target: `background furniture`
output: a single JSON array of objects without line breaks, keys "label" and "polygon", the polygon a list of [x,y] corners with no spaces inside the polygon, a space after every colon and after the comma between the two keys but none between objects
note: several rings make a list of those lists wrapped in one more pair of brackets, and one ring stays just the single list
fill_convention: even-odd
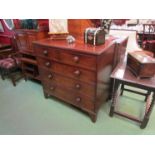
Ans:
[{"label": "background furniture", "polygon": [[[6,75],[7,76],[11,79],[11,80],[14,86],[16,86],[16,81],[23,77],[20,71],[19,70],[22,67],[20,66],[21,64],[19,53],[15,53],[11,55],[9,56],[11,57],[5,58],[0,60],[0,71],[1,77],[4,81]],[[20,76],[17,76],[17,71],[18,73],[20,72]]]},{"label": "background furniture", "polygon": [[155,24],[143,24],[143,30],[142,43],[147,40],[154,40],[155,38]]},{"label": "background furniture", "polygon": [[33,49],[32,42],[38,40],[45,38],[48,36],[48,31],[47,27],[43,27],[45,28],[40,30],[36,30],[30,29],[32,30],[24,29],[17,29],[15,30],[16,34],[16,38],[19,51],[19,53],[21,53],[23,58],[21,59],[22,63],[22,68],[23,74],[24,74],[26,78],[31,78],[35,79],[40,80],[39,74],[38,71],[36,58]]},{"label": "background furniture", "polygon": [[6,75],[10,77],[12,82],[15,87],[16,85],[16,81],[22,77],[21,73],[20,76],[17,76],[17,71],[18,73],[20,72],[19,67],[20,69],[20,64],[21,64],[19,53],[16,51],[18,51],[16,41],[15,36],[11,36],[13,37],[10,37],[10,43],[12,44],[1,43],[0,46],[0,73],[3,80],[4,80]]},{"label": "background furniture", "polygon": [[[109,115],[112,117],[115,114],[122,116],[137,122],[140,123],[140,126],[142,129],[145,128],[149,120],[150,115],[155,102],[155,78],[153,77],[154,78],[139,79],[135,77],[131,71],[129,71],[129,69],[125,67],[125,64],[123,64],[117,66],[111,75],[111,78],[114,79],[114,86],[113,93],[112,102]],[[119,96],[120,96],[119,87],[121,84],[135,87],[143,89],[147,91],[147,93],[141,93],[138,91],[132,91],[128,89],[121,88],[121,96],[124,90],[125,90],[142,95],[146,96],[146,108],[144,116],[142,119],[142,120],[132,116],[126,113],[120,112],[120,111],[115,109]],[[152,101],[150,101],[151,97],[153,94]]]},{"label": "background furniture", "polygon": [[15,36],[7,36],[3,35],[3,37],[7,37],[10,41],[11,42],[7,43],[0,42],[0,59],[6,58],[11,54],[15,53],[17,50],[17,46],[15,38]]},{"label": "background furniture", "polygon": [[154,56],[155,54],[155,24],[143,24],[143,28],[142,43],[142,47],[144,50],[148,50],[153,52]]},{"label": "background furniture", "polygon": [[0,59],[2,59],[6,57],[10,54],[12,53],[12,48],[10,44],[8,44],[0,43]]},{"label": "background furniture", "polygon": [[75,38],[75,36],[78,37],[82,37],[84,34],[85,29],[89,27],[94,27],[94,24],[91,20],[87,19],[68,19],[68,28],[69,34],[73,35]]},{"label": "background furniture", "polygon": [[34,50],[36,54],[38,66],[44,93],[46,99],[50,95],[54,96],[81,109],[89,114],[93,122],[95,122],[97,117],[97,113],[102,103],[103,103],[108,99],[109,95],[111,81],[110,80],[110,75],[113,69],[114,58],[115,54],[115,45],[114,38],[112,37],[107,39],[104,45],[96,46],[84,44],[82,40],[78,40],[73,44],[68,44],[66,40],[56,41],[57,40],[46,39],[39,41],[34,42]]}]

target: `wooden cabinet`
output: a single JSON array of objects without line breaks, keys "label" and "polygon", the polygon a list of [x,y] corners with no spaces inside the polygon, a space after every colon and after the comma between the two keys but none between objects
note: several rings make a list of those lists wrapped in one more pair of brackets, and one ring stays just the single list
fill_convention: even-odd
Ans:
[{"label": "wooden cabinet", "polygon": [[22,70],[26,77],[37,79],[39,80],[39,74],[38,70],[37,63],[33,48],[33,41],[39,40],[44,38],[48,37],[48,31],[46,30],[35,30],[21,29],[17,29],[15,30],[16,34],[16,38],[19,51],[23,56],[22,61]]},{"label": "wooden cabinet", "polygon": [[73,44],[69,44],[64,40],[56,40],[46,39],[39,41],[34,41],[34,49],[36,56],[39,69],[39,72],[43,87],[45,97],[48,97],[50,95],[56,97],[61,100],[62,100],[79,108],[88,113],[93,121],[95,122],[97,117],[97,113],[102,103],[103,103],[107,100],[109,96],[110,86],[110,75],[113,69],[114,58],[115,54],[115,44],[111,38],[106,41],[104,45],[97,46],[89,45],[83,43],[83,39]]}]

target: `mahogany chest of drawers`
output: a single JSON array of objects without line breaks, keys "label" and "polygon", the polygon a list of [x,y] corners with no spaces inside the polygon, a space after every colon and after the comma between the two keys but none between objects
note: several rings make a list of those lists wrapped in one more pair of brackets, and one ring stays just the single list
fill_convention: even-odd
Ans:
[{"label": "mahogany chest of drawers", "polygon": [[35,41],[34,44],[34,51],[36,55],[37,61],[45,98],[49,96],[53,96],[77,107],[88,113],[93,122],[95,122],[97,117],[97,113],[101,104],[105,102],[109,98],[110,82],[110,75],[113,69],[114,55],[115,44],[113,39],[106,40],[105,45],[96,46],[85,44],[81,40],[76,40],[76,43],[72,44],[67,44],[66,40],[59,40],[43,39],[45,40]]}]

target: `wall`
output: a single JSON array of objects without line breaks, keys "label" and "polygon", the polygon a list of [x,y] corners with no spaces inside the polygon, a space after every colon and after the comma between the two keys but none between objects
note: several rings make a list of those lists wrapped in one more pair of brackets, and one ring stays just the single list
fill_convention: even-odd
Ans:
[{"label": "wall", "polygon": [[10,43],[10,38],[14,35],[14,31],[8,29],[5,24],[3,20],[4,19],[0,19],[1,22],[3,26],[4,32],[0,32],[0,43]]}]

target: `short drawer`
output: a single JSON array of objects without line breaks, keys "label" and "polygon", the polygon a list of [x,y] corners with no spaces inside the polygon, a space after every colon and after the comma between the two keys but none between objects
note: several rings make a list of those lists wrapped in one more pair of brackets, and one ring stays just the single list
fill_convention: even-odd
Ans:
[{"label": "short drawer", "polygon": [[56,54],[56,51],[52,50],[50,50],[52,49],[47,47],[41,46],[36,46],[35,44],[34,49],[37,56],[41,56],[41,57],[54,59],[54,57],[57,57],[53,55]]},{"label": "short drawer", "polygon": [[45,83],[51,84],[56,83],[57,85],[71,89],[74,91],[80,92],[80,93],[84,94],[90,98],[93,99],[95,98],[95,93],[96,85],[94,84],[89,84],[82,82],[81,81],[70,78],[68,78],[64,76],[51,72],[47,70],[43,69],[40,68],[39,70],[41,77],[42,82]]},{"label": "short drawer", "polygon": [[96,72],[94,71],[92,71],[80,68],[81,67],[76,67],[69,65],[64,64],[52,61],[48,59],[37,58],[38,63],[39,67],[40,69],[40,67],[46,69],[47,69],[55,73],[58,73],[64,76],[65,76],[76,79],[86,82],[90,83],[94,83],[96,80]]},{"label": "short drawer", "polygon": [[67,50],[54,48],[50,48],[42,46],[37,46],[36,48],[35,46],[35,51],[39,57],[40,56],[41,56],[45,58],[50,58],[52,60],[58,61],[63,63],[72,65],[82,67],[87,69],[96,70],[96,58],[97,57],[83,54],[80,54],[75,51],[74,52]]},{"label": "short drawer", "polygon": [[56,97],[67,102],[87,111],[93,111],[94,113],[94,101],[91,100],[87,97],[79,93],[75,93],[74,91],[70,91],[69,89],[65,89],[61,87],[56,84],[47,85],[43,84],[44,92],[46,92],[48,94]]}]

